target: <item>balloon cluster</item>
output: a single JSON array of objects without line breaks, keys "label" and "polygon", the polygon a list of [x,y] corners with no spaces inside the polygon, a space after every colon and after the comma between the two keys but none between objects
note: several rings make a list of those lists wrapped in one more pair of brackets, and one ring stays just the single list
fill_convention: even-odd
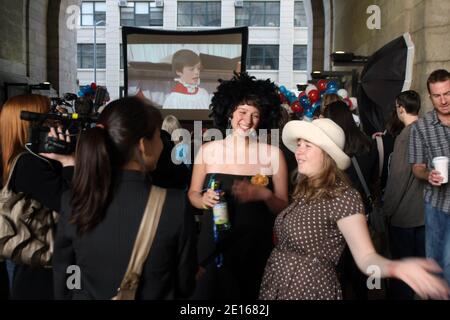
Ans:
[{"label": "balloon cluster", "polygon": [[289,105],[291,110],[295,113],[297,114],[301,114],[305,111],[304,110],[299,101],[297,98],[296,94],[293,92],[288,90],[285,86],[281,85],[279,88],[280,94],[279,92],[280,99],[282,104],[287,105]]},{"label": "balloon cluster", "polygon": [[340,96],[344,102],[348,105],[351,110],[354,110],[357,106],[357,102],[356,98],[348,96],[347,90],[343,89],[339,89],[338,84],[334,81],[329,81],[322,79],[318,81],[316,85],[310,83],[305,90],[299,93],[298,97],[283,86],[279,86],[280,94],[280,98],[283,104],[288,104],[292,112],[293,112],[298,116],[311,121],[315,112],[322,104],[322,99],[325,94],[336,94]]},{"label": "balloon cluster", "polygon": [[93,82],[89,85],[82,86],[78,92],[78,96],[81,97],[87,97],[94,98],[96,93],[97,88],[97,84]]}]

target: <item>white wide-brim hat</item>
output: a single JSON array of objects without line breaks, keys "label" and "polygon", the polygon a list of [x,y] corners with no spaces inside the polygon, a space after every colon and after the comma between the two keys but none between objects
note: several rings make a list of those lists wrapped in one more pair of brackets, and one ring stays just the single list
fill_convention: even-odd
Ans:
[{"label": "white wide-brim hat", "polygon": [[288,122],[285,126],[282,133],[282,140],[286,147],[291,151],[295,153],[297,147],[297,143],[299,139],[307,140],[320,148],[330,156],[336,163],[339,169],[344,170],[350,166],[352,160],[343,151],[345,143],[345,135],[343,129],[330,119],[323,118],[321,119],[313,120],[312,122],[296,120]]}]

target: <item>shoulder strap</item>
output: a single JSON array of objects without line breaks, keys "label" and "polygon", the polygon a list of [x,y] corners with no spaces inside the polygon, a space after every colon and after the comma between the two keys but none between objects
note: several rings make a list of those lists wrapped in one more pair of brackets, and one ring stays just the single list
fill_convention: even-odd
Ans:
[{"label": "shoulder strap", "polygon": [[6,182],[4,183],[3,188],[3,189],[7,189],[10,183],[10,181],[12,177],[14,169],[17,163],[19,158],[24,154],[27,152],[21,152],[12,160],[8,177]]},{"label": "shoulder strap", "polygon": [[379,177],[381,177],[383,169],[384,163],[384,151],[382,138],[380,136],[376,136],[375,138],[376,140],[378,152],[379,158]]},{"label": "shoulder strap", "polygon": [[118,294],[112,300],[134,300],[137,289],[144,264],[147,258],[155,236],[165,199],[167,190],[153,185],[151,189],[148,201],[141,222],[136,238],[130,260],[126,272],[118,290]]},{"label": "shoulder strap", "polygon": [[359,179],[368,198],[369,199],[371,198],[371,194],[369,189],[367,185],[364,177],[358,163],[356,157],[352,157],[351,159],[354,167],[357,173]]}]

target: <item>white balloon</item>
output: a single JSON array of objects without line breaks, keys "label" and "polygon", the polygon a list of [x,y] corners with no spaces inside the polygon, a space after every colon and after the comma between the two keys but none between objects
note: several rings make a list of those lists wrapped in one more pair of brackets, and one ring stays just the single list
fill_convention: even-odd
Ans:
[{"label": "white balloon", "polygon": [[348,97],[348,93],[346,89],[339,89],[337,92],[337,94],[343,98],[344,99]]},{"label": "white balloon", "polygon": [[358,106],[358,102],[356,97],[352,97],[348,98],[350,99],[352,103],[352,107],[351,109],[352,111],[356,109]]},{"label": "white balloon", "polygon": [[305,90],[306,94],[307,95],[308,95],[310,91],[314,90],[318,90],[316,86],[312,84],[309,84],[306,88]]}]

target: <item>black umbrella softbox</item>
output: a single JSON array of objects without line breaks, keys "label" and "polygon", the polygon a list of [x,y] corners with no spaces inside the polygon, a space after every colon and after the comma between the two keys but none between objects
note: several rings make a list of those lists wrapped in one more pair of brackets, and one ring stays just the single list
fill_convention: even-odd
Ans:
[{"label": "black umbrella softbox", "polygon": [[361,74],[361,82],[358,89],[358,102],[361,121],[365,132],[370,135],[375,132],[384,131],[386,123],[389,119],[395,106],[395,97],[401,92],[409,89],[411,84],[413,59],[414,53],[414,46],[408,33],[392,41],[377,51],[370,57]]}]

